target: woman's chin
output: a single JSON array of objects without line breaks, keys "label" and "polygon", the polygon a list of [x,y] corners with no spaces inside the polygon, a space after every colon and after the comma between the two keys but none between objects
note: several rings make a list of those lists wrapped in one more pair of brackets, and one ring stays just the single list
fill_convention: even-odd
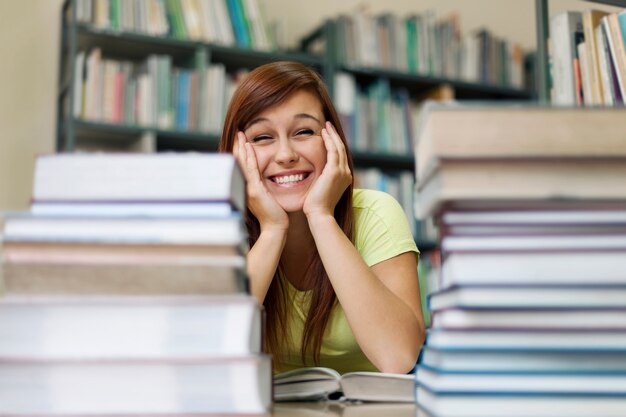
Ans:
[{"label": "woman's chin", "polygon": [[286,213],[290,213],[301,212],[303,209],[304,203],[303,199],[299,198],[286,198],[277,200],[279,204]]}]

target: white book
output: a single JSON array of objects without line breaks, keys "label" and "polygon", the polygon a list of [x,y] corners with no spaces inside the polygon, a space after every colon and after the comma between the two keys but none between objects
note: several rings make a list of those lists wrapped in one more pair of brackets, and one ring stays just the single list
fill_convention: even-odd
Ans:
[{"label": "white book", "polygon": [[212,4],[217,15],[218,28],[220,35],[220,43],[227,46],[231,46],[235,44],[235,38],[234,31],[232,25],[232,20],[229,14],[226,4],[226,0],[209,0]]},{"label": "white book", "polygon": [[454,330],[430,329],[427,335],[426,345],[433,348],[443,349],[480,351],[489,350],[518,351],[522,350],[535,351],[562,351],[577,352],[588,351],[621,353],[626,351],[626,332],[599,330],[590,331],[568,330],[551,331],[531,330],[508,330],[504,329],[492,330]]},{"label": "white book", "polygon": [[132,154],[60,154],[39,156],[36,162],[33,197],[33,201],[66,202],[229,202],[237,209],[243,210],[245,206],[245,192],[243,175],[233,156],[229,154],[173,153],[148,155]]},{"label": "white book", "polygon": [[232,205],[227,202],[205,203],[135,203],[131,202],[127,203],[70,203],[32,202],[30,212],[36,216],[63,217],[109,217],[180,218],[227,217],[231,216],[234,212]]},{"label": "white book", "polygon": [[518,329],[557,330],[561,329],[582,330],[615,330],[622,331],[626,330],[626,310],[622,309],[617,310],[575,309],[534,309],[530,310],[502,309],[476,310],[455,308],[433,312],[431,324],[433,328],[450,329]]},{"label": "white book", "polygon": [[550,18],[550,36],[553,43],[552,53],[553,71],[554,104],[576,106],[575,78],[573,61],[576,55],[576,50],[577,44],[576,40],[579,35],[583,36],[582,16],[581,12],[571,11],[564,11]]},{"label": "white book", "polygon": [[229,217],[201,218],[142,218],[120,217],[101,218],[93,217],[46,217],[16,214],[5,218],[4,241],[39,242],[57,242],[114,243],[132,243],[155,244],[159,243],[176,244],[211,244],[240,246],[246,239],[247,234],[241,217],[237,214]]},{"label": "white book", "polygon": [[58,297],[33,296],[29,297],[5,296],[0,303],[0,358],[12,358],[25,357],[38,360],[107,359],[148,359],[239,356],[261,353],[262,320],[260,307],[252,296],[241,295],[204,296],[190,296]]},{"label": "white book", "polygon": [[563,350],[548,348],[531,350],[517,349],[506,350],[493,348],[487,345],[479,349],[463,348],[457,349],[451,348],[437,349],[427,346],[423,347],[421,364],[429,368],[457,372],[525,372],[529,373],[552,372],[559,372],[565,374],[580,372],[589,372],[609,374],[626,374],[626,350],[611,352],[596,350],[574,350],[577,346],[572,346],[571,350]]},{"label": "white book", "polygon": [[272,373],[270,356],[251,355],[246,357],[180,359],[174,358],[158,360],[142,359],[39,361],[26,358],[12,360],[4,359],[0,361],[0,386],[5,387],[0,393],[0,415],[190,415],[263,414],[269,411],[272,400]]},{"label": "white book", "polygon": [[603,104],[607,106],[612,106],[615,102],[615,93],[611,74],[608,41],[603,29],[603,25],[601,24],[596,27],[594,32],[596,40],[597,55],[599,67],[599,73],[602,90]]},{"label": "white book", "polygon": [[626,374],[569,373],[565,374],[544,372],[540,373],[526,373],[522,372],[510,373],[490,373],[478,371],[456,372],[437,371],[421,366],[417,366],[416,377],[418,384],[427,386],[431,391],[439,392],[488,393],[513,394],[570,395],[581,394],[592,395],[596,394],[609,395],[626,395]]},{"label": "white book", "polygon": [[489,309],[502,308],[516,309],[529,308],[621,308],[626,309],[626,284],[622,287],[616,287],[612,286],[602,287],[574,286],[552,286],[538,284],[534,286],[470,286],[449,288],[429,295],[429,307],[433,311],[457,307],[462,308],[485,308]]},{"label": "white book", "polygon": [[441,281],[442,289],[455,285],[477,285],[536,284],[540,285],[563,284],[597,285],[626,284],[626,251],[572,252],[568,251],[558,252],[521,252],[514,253],[480,253],[476,252],[454,253],[448,254],[442,264]]},{"label": "white book", "polygon": [[585,417],[596,415],[606,417],[623,417],[623,411],[626,407],[626,398],[622,394],[609,397],[600,396],[550,395],[517,395],[513,393],[508,395],[485,393],[481,394],[471,393],[461,393],[453,394],[432,392],[423,386],[418,386],[417,395],[419,410],[418,414],[430,417],[502,417],[505,409],[507,417],[550,417],[554,416]]},{"label": "white book", "polygon": [[565,251],[576,250],[580,251],[599,250],[613,250],[626,251],[626,234],[612,234],[606,231],[606,234],[578,234],[574,233],[558,235],[508,235],[496,236],[482,235],[444,236],[441,240],[441,247],[443,251],[451,252],[468,251],[541,251],[549,250],[558,251]]}]

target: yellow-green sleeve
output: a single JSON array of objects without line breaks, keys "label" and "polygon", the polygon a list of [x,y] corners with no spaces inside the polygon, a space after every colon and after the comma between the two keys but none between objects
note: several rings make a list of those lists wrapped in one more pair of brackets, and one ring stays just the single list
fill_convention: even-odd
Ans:
[{"label": "yellow-green sleeve", "polygon": [[419,251],[416,245],[407,219],[404,211],[398,202],[389,194],[379,191],[360,189],[354,189],[353,200],[355,219],[355,245],[368,267],[406,252],[414,252],[418,255]]}]

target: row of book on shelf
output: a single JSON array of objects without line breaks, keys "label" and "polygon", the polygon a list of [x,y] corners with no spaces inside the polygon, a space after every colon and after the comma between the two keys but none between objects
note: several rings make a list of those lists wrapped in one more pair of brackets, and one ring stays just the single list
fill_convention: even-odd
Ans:
[{"label": "row of book on shelf", "polygon": [[434,217],[439,235],[441,268],[436,287],[427,297],[432,320],[416,375],[418,407],[427,415],[436,417],[557,415],[580,416],[594,415],[620,416],[626,406],[626,212],[626,189],[622,180],[626,174],[625,118],[623,109],[587,109],[522,105],[466,105],[433,103],[426,106],[422,128],[416,146],[416,215]]},{"label": "row of book on shelf", "polygon": [[461,34],[460,19],[456,14],[445,17],[437,17],[431,10],[420,14],[413,14],[406,17],[400,17],[391,13],[375,15],[359,11],[350,15],[342,15],[335,19],[337,39],[335,47],[338,62],[356,66],[385,68],[407,73],[461,80],[523,89],[526,85],[525,76],[525,52],[519,44],[498,37],[486,29],[475,30],[466,34]]},{"label": "row of book on shelf", "polygon": [[261,50],[276,50],[276,39],[265,14],[265,7],[261,0],[135,0],[131,1],[121,0],[76,0],[76,20],[81,23],[91,24],[100,29],[141,33],[153,36],[160,36],[183,40],[198,41],[227,46],[236,46]]},{"label": "row of book on shelf", "polygon": [[576,11],[566,11],[550,17],[550,42],[552,78],[552,101],[558,105],[600,106],[624,105],[626,98],[626,10],[613,13],[590,9],[582,12]]},{"label": "row of book on shelf", "polygon": [[3,293],[0,299],[0,351],[0,415],[42,415],[263,414],[272,403],[272,359],[262,349],[263,309],[250,294],[245,262],[248,243],[242,213],[245,203],[243,176],[230,154],[65,154],[41,156],[37,159],[31,210],[7,214],[3,234]]},{"label": "row of book on shelf", "polygon": [[419,129],[420,116],[423,102],[428,99],[445,101],[454,100],[454,89],[448,84],[442,84],[423,91],[420,95],[411,94],[405,87],[392,87],[389,79],[381,77],[368,85],[359,85],[354,74],[347,72],[337,72],[334,76],[334,100],[351,149],[358,151],[405,155],[413,152],[416,135]]},{"label": "row of book on shelf", "polygon": [[149,55],[145,60],[138,62],[103,57],[101,48],[94,48],[88,51],[81,51],[77,53],[74,64],[73,108],[72,113],[74,118],[88,121],[150,127],[168,130],[194,131],[218,134],[221,130],[227,105],[237,84],[245,74],[243,70],[233,74],[227,73],[224,65],[220,63],[206,64],[206,55],[202,50],[194,54],[191,65],[177,64],[170,55]]}]

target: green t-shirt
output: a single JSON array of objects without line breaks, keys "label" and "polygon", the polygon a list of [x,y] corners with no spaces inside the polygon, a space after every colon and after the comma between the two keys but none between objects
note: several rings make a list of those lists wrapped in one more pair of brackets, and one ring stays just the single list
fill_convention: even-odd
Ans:
[{"label": "green t-shirt", "polygon": [[[355,245],[368,267],[406,252],[414,252],[419,254],[403,209],[395,199],[387,194],[379,191],[354,189],[353,202],[355,220]],[[326,328],[320,354],[320,366],[333,368],[342,373],[354,371],[373,371],[377,370],[365,356],[358,345],[348,323],[340,304],[338,302],[332,312]],[[313,358],[308,356],[306,364],[301,362],[300,350],[303,330],[309,303],[310,291],[299,291],[285,279],[288,293],[288,300],[293,300],[290,319],[291,346],[281,361],[281,371],[286,371],[307,366],[313,366]]]}]

